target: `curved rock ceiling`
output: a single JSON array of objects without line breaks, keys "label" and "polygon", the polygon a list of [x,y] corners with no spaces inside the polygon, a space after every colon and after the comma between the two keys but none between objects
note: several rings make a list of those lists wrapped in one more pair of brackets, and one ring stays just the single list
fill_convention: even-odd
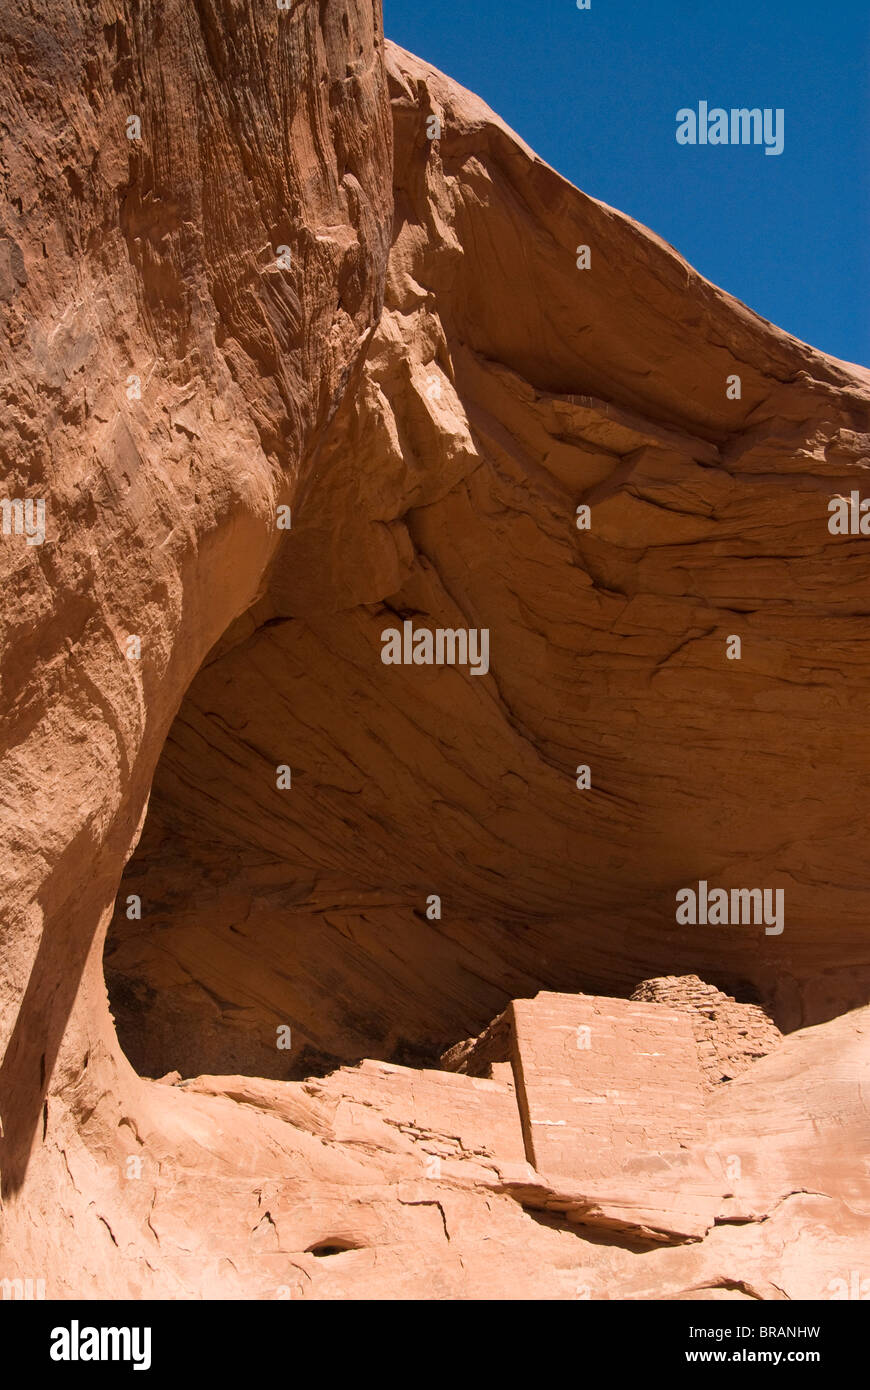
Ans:
[{"label": "curved rock ceiling", "polygon": [[[795,341],[707,282],[654,234],[569,185],[470,93],[382,38],[379,15],[360,0],[323,0],[251,21],[235,3],[64,3],[38,37],[22,0],[3,18],[0,108],[19,134],[4,147],[2,444],[7,495],[48,498],[46,545],[3,536],[1,811],[9,877],[2,924],[0,1111],[5,1269],[56,1268],[55,1296],[264,1297],[577,1297],[578,1271],[631,1297],[819,1297],[865,1239],[870,1190],[840,1152],[866,1152],[868,772],[865,705],[870,564],[863,537],[830,534],[828,500],[858,488],[870,460],[870,374]],[[679,1154],[589,1175],[562,1154],[555,1177],[529,1139],[536,1094],[549,1095],[547,1030],[585,1028],[581,995],[612,998],[615,1034],[660,1020],[698,1108]],[[791,1037],[703,1099],[689,1024],[630,996],[651,976],[692,976],[764,1008]],[[697,885],[783,892],[784,928],[679,924],[674,895]],[[383,633],[412,628],[489,632],[488,668],[383,664]],[[482,1078],[439,1071],[444,1050],[479,1033],[514,1000],[512,1044]],[[427,1138],[466,1135],[458,1157]],[[746,1186],[725,1168],[737,1145]]]},{"label": "curved rock ceiling", "polygon": [[[827,502],[868,449],[863,385],[712,290],[652,236],[569,186],[528,151],[482,105],[409,55],[391,49],[389,65],[395,132],[395,218],[383,313],[359,374],[317,450],[263,595],[211,654],[188,690],[157,769],[146,833],[123,882],[106,961],[123,1044],[140,1070],[291,1076],[365,1056],[433,1061],[448,1044],[479,1030],[512,998],[546,988],[625,994],[648,975],[687,970],[766,999],[788,1030],[865,1002],[870,978],[858,865],[868,773],[860,691],[860,647],[842,648],[869,592],[861,545],[828,534]],[[785,893],[788,930],[676,926],[675,890],[700,879],[728,887],[774,885]],[[490,672],[476,681],[462,667],[383,666],[381,632],[409,619],[418,629],[489,629]],[[277,1025],[290,1023],[298,1042],[288,1058],[273,1045]],[[592,270],[578,271],[572,247],[582,238],[591,247]],[[142,920],[127,920],[127,893],[142,897]],[[743,399],[727,400],[726,379],[739,371]],[[429,113],[443,121],[443,139],[426,141]],[[576,507],[590,505],[591,529],[577,530]],[[740,663],[727,658],[729,635],[742,640]],[[277,789],[277,767],[291,767],[291,789]],[[576,788],[578,765],[590,767],[590,790]],[[441,897],[441,919],[426,916],[430,894]]]}]

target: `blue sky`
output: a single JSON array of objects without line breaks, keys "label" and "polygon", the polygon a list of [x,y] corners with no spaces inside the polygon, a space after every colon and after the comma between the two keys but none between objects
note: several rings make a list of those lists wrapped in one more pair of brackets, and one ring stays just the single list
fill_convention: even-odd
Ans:
[{"label": "blue sky", "polygon": [[[386,36],[426,59],[481,96],[548,162],[583,190],[635,217],[674,245],[701,273],[789,332],[833,355],[870,366],[870,0],[593,0],[590,11],[578,11],[575,0],[384,0]],[[701,99],[713,106],[785,109],[783,154],[768,157],[759,146],[679,146],[675,138],[677,109],[697,106]]]}]

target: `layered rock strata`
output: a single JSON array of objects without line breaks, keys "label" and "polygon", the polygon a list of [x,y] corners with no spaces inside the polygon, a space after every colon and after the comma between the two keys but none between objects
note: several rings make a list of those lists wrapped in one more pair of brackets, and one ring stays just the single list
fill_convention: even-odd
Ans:
[{"label": "layered rock strata", "polygon": [[[349,0],[244,9],[226,0],[10,0],[0,17],[2,462],[6,498],[46,502],[44,544],[6,526],[0,541],[0,824],[7,870],[0,919],[0,1278],[46,1278],[55,1297],[826,1297],[867,1260],[867,985],[864,701],[870,558],[863,539],[827,530],[828,498],[859,487],[870,456],[870,374],[799,344],[705,281],[654,234],[568,185],[468,91],[383,40],[379,8]],[[781,1046],[699,1102],[705,1130],[666,1150],[654,1113],[635,1163],[590,1178],[565,1146],[552,1173],[531,1166],[516,1067],[483,1078],[431,1070],[456,1039],[476,1036],[515,999],[584,992],[581,1027],[645,1007],[626,999],[640,979],[692,973],[738,999],[753,993],[787,1034]],[[785,892],[785,928],[686,926],[674,917],[675,893],[699,882]],[[488,670],[383,665],[383,633],[413,626],[489,633]],[[689,1016],[668,1014],[673,1067],[691,1066]],[[544,1044],[546,1106],[559,1075]],[[174,1071],[200,1080],[176,1086],[142,1079]]]}]

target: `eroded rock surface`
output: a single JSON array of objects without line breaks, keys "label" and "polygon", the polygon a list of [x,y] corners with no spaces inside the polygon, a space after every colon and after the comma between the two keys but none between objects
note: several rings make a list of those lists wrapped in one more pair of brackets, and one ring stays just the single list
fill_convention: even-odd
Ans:
[{"label": "eroded rock surface", "polygon": [[[870,458],[870,375],[793,340],[702,279],[657,236],[568,185],[477,99],[414,57],[383,44],[377,7],[329,0],[251,14],[230,3],[10,3],[0,21],[2,144],[3,465],[6,495],[48,498],[46,544],[1,537],[0,699],[4,720],[0,813],[9,881],[3,892],[0,1085],[3,1276],[51,1276],[50,1296],[269,1297],[822,1297],[866,1262],[868,1039],[866,642],[870,557],[863,538],[830,535],[827,499],[859,486]],[[552,1057],[547,995],[560,999],[552,1028],[667,1016],[661,1048],[696,1077],[677,1146],[653,1108],[614,1167],[582,1167],[582,1125],[550,1164],[528,1140],[527,1059]],[[738,1000],[756,996],[787,1037],[733,1080],[705,1090],[689,1015],[628,997],[641,979],[692,974]],[[784,888],[786,930],[679,926],[673,894],[702,878],[725,886]],[[410,619],[419,627],[488,629],[489,670],[383,665],[382,631]],[[637,1048],[614,1023],[611,1073],[547,1062],[545,1091],[616,1124],[609,1091],[638,1085]],[[504,1015],[514,1052],[439,1072],[438,1057]],[[275,529],[280,505],[292,506],[292,531]]]},{"label": "eroded rock surface", "polygon": [[[867,776],[861,619],[870,570],[862,542],[829,534],[827,498],[850,487],[869,457],[867,376],[789,339],[704,282],[656,237],[565,184],[477,101],[417,60],[391,49],[390,77],[395,129],[395,216],[383,311],[356,391],[346,393],[260,602],[248,612],[192,683],[158,766],[146,833],[124,881],[106,962],[123,1043],[140,1071],[240,1070],[285,1078],[369,1056],[431,1064],[455,1040],[478,1032],[510,999],[545,987],[628,995],[641,978],[693,972],[735,997],[758,997],[785,1030],[866,1002],[870,978],[862,893],[863,834],[847,806],[863,805]],[[674,923],[674,892],[702,877],[727,886],[767,884],[785,891],[787,929],[777,938],[760,928],[700,929]],[[491,673],[478,679],[457,668],[382,666],[381,632],[408,619],[425,628],[489,628]],[[290,1023],[299,1047],[290,1058],[274,1050],[275,1028]],[[125,892],[142,894],[142,922],[125,920]],[[276,791],[275,767],[293,766],[292,793]],[[426,140],[426,116],[442,117],[443,139]],[[592,270],[576,269],[576,245],[592,247]],[[741,376],[742,400],[726,399],[726,378]],[[577,765],[590,766],[591,790],[576,790]],[[580,504],[591,505],[591,530],[574,526]],[[726,658],[728,636],[742,637],[741,661]],[[442,896],[441,920],[425,915],[431,893]]]}]

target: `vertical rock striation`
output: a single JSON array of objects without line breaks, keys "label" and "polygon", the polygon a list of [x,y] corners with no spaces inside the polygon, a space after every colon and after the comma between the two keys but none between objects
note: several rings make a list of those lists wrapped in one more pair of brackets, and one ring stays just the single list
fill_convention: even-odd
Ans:
[{"label": "vertical rock striation", "polygon": [[[793,340],[708,283],[655,235],[568,185],[471,94],[383,39],[377,3],[302,0],[289,11],[235,0],[10,0],[0,20],[2,412],[0,442],[5,498],[46,502],[45,542],[0,536],[0,821],[6,869],[0,919],[0,1277],[51,1277],[49,1296],[272,1297],[544,1297],[681,1296],[819,1297],[859,1260],[870,1198],[851,1156],[866,1150],[867,850],[861,829],[870,769],[864,732],[870,556],[862,538],[829,533],[827,499],[857,487],[870,458],[870,375]],[[678,1155],[664,1153],[656,1127],[604,1186],[560,1150],[558,1174],[535,1172],[520,1133],[520,1060],[476,1058],[491,1075],[431,1073],[442,1053],[518,1001],[535,1057],[541,989],[559,996],[554,1030],[589,1007],[565,996],[598,994],[594,1010],[643,1020],[645,1002],[626,1002],[638,980],[692,973],[738,998],[751,988],[790,1038],[701,1100]],[[730,888],[783,888],[787,926],[684,926],[674,917],[675,892],[702,879]],[[404,626],[489,632],[489,670],[383,664],[383,632]],[[276,1029],[291,1025],[293,1048],[276,1050]],[[557,1067],[541,1094],[565,1090]]]}]

